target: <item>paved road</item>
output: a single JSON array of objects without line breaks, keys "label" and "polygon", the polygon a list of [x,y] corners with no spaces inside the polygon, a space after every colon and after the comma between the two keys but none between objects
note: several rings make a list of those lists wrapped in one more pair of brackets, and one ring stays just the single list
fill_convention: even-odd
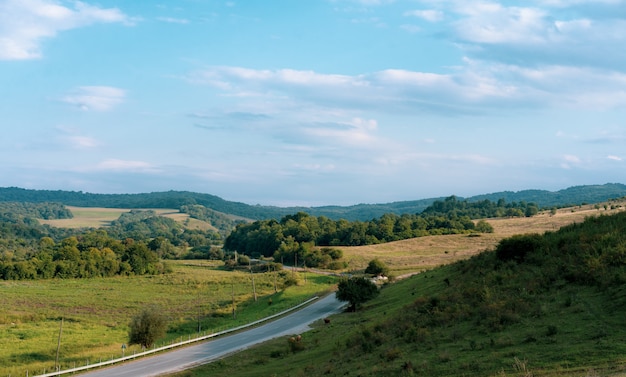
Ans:
[{"label": "paved road", "polygon": [[83,374],[80,377],[106,377],[110,376],[123,377],[141,377],[156,376],[186,369],[195,365],[204,364],[218,359],[235,352],[240,351],[251,346],[277,337],[303,333],[309,329],[308,324],[334,313],[339,312],[345,303],[337,301],[333,293],[316,301],[303,309],[258,327],[235,334],[218,338],[214,340],[162,354]]}]

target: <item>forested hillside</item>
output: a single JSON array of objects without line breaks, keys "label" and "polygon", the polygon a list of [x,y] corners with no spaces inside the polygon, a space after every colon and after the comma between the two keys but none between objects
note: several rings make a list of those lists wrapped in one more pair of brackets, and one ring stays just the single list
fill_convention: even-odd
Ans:
[{"label": "forested hillside", "polygon": [[[13,187],[0,188],[0,202],[28,202],[32,203],[53,202],[74,206],[91,207],[124,208],[134,209],[143,208],[168,208],[179,209],[183,206],[199,205],[211,210],[252,220],[279,219],[286,215],[302,212],[315,216],[323,216],[335,220],[342,219],[367,221],[389,213],[398,215],[420,213],[437,200],[442,200],[444,197],[379,204],[361,204],[350,206],[288,207],[253,205],[237,202],[228,201],[214,195],[180,191],[159,192],[138,194],[96,194],[71,191],[31,190]],[[615,182],[602,185],[578,186],[554,192],[542,190],[527,190],[516,192],[500,192],[457,199],[472,202],[487,200],[495,202],[503,198],[507,203],[518,202],[535,203],[539,208],[562,207],[587,203],[595,203],[626,196],[626,186]]]}]

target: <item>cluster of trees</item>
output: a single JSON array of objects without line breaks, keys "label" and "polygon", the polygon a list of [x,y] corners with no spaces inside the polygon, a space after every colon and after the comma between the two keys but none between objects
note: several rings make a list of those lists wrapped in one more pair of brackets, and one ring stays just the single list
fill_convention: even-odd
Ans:
[{"label": "cluster of trees", "polygon": [[214,227],[218,229],[219,234],[226,237],[238,223],[243,223],[243,220],[232,220],[229,216],[206,207],[202,205],[185,205],[180,207],[180,211],[187,214],[191,217],[209,223]]},{"label": "cluster of trees", "polygon": [[38,249],[21,260],[16,260],[7,254],[3,254],[0,260],[0,279],[11,280],[48,278],[75,278],[106,277],[118,275],[131,275],[156,274],[166,272],[167,268],[161,261],[157,253],[145,243],[128,239],[121,241],[111,237],[103,230],[95,230],[79,236],[73,236],[58,242],[49,237],[40,238]]},{"label": "cluster of trees", "polygon": [[[187,257],[209,259],[221,259],[222,255],[215,252],[214,245],[221,244],[222,236],[214,230],[186,229],[178,222],[172,219],[160,216],[153,210],[135,210],[123,214],[107,228],[107,233],[111,238],[119,240],[132,239],[137,242],[149,245],[151,250],[155,251],[160,258],[173,259]],[[30,258],[41,249],[40,239],[47,237],[58,243],[69,237],[76,237],[80,238],[92,231],[92,229],[80,229],[58,228],[40,224],[36,219],[17,211],[0,213],[0,260],[15,262],[20,262]],[[44,212],[51,208],[49,204],[44,205],[36,204],[39,212]],[[23,206],[28,209],[28,204]]]},{"label": "cluster of trees", "polygon": [[247,224],[239,224],[224,242],[224,249],[254,256],[274,257],[276,261],[293,262],[297,254],[301,258],[321,258],[330,263],[329,257],[335,260],[340,259],[333,255],[333,250],[318,247],[348,246],[356,246],[381,243],[429,235],[466,233],[477,231],[489,232],[493,229],[484,221],[478,227],[468,215],[458,216],[454,213],[447,215],[402,215],[386,214],[379,218],[364,222],[360,221],[332,220],[322,216],[316,217],[300,212],[294,215],[285,216],[280,221],[272,220],[265,220]]},{"label": "cluster of trees", "polygon": [[72,212],[63,205],[59,203],[52,203],[46,202],[40,203],[18,202],[0,202],[0,213],[4,217],[12,218],[23,217],[27,217],[45,219],[68,219],[73,218]]},{"label": "cluster of trees", "polygon": [[437,216],[460,217],[466,216],[472,219],[502,217],[531,217],[537,214],[539,210],[538,204],[532,203],[528,203],[524,201],[507,203],[503,197],[496,202],[485,199],[480,201],[472,202],[465,200],[460,200],[455,196],[451,196],[442,201],[436,201],[422,212],[422,216],[436,215]]}]

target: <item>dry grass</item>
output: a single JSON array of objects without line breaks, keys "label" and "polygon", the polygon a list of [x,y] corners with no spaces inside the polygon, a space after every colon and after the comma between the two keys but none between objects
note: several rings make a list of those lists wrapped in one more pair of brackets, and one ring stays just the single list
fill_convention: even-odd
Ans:
[{"label": "dry grass", "polygon": [[395,275],[402,275],[427,270],[445,264],[469,257],[485,250],[494,248],[501,239],[517,234],[534,233],[543,233],[547,231],[554,231],[565,225],[583,221],[586,217],[614,213],[625,208],[611,209],[605,210],[602,206],[598,209],[591,205],[559,209],[553,216],[548,210],[530,218],[509,218],[487,219],[494,229],[493,233],[470,236],[466,234],[458,235],[428,236],[382,244],[353,247],[341,247],[348,262],[350,270],[363,270],[371,259],[378,258],[387,264]]},{"label": "dry grass", "polygon": [[[67,206],[74,216],[74,218],[70,219],[38,220],[43,224],[47,224],[54,227],[73,228],[92,228],[105,227],[109,226],[111,222],[118,219],[123,213],[130,212],[132,209],[116,208],[84,207]],[[178,210],[174,209],[150,209],[155,211],[160,216],[170,218],[185,225],[189,229],[209,230],[207,229],[217,230],[210,224],[200,220],[190,218],[188,214],[182,213]]]}]

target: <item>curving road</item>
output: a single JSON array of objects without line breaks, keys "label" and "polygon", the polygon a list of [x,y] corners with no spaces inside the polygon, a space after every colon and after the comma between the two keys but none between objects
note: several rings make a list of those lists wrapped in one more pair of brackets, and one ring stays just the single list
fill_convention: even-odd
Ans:
[{"label": "curving road", "polygon": [[231,335],[225,336],[206,342],[158,355],[87,373],[81,374],[82,377],[106,377],[110,376],[123,377],[141,377],[156,376],[183,370],[194,366],[211,362],[254,345],[277,337],[302,333],[308,330],[311,323],[332,314],[339,312],[345,304],[335,299],[335,295],[331,294],[318,300],[298,311],[263,325]]}]

